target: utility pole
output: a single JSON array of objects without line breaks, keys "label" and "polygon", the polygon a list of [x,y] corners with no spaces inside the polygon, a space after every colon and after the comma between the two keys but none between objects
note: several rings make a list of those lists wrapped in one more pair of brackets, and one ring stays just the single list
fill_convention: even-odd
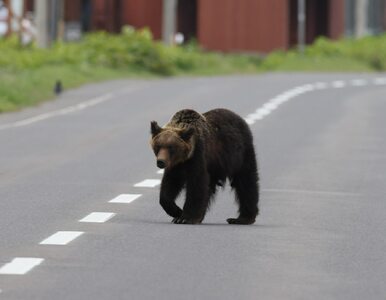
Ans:
[{"label": "utility pole", "polygon": [[55,41],[59,39],[63,39],[64,33],[64,23],[63,19],[64,7],[64,1],[62,0],[50,0],[50,5],[49,9],[50,11],[49,26],[50,30],[49,31],[50,41]]},{"label": "utility pole", "polygon": [[298,51],[303,54],[304,53],[305,45],[305,39],[306,19],[306,5],[305,0],[298,0],[298,12],[297,16],[298,26],[298,30],[297,34],[298,40]]},{"label": "utility pole", "polygon": [[368,7],[368,0],[356,0],[355,5],[355,37],[361,37],[367,34],[367,27]]},{"label": "utility pole", "polygon": [[176,18],[177,4],[177,0],[163,0],[163,8],[162,29],[162,39],[165,44],[170,45],[174,43],[174,36],[176,32]]},{"label": "utility pole", "polygon": [[38,47],[43,48],[48,48],[50,44],[49,31],[49,0],[36,0],[35,3],[36,22],[37,32],[37,43]]}]

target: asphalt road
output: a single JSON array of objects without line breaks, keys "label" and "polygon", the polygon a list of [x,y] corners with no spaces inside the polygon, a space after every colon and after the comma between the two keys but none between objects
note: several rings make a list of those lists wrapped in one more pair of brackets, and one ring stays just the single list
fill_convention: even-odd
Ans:
[{"label": "asphalt road", "polygon": [[[65,93],[55,101],[24,111],[0,116],[0,274],[0,299],[310,299],[386,299],[386,74],[267,74],[256,76],[241,76],[206,78],[185,78],[143,81],[125,80],[91,85]],[[236,215],[236,206],[229,188],[218,193],[216,202],[201,225],[173,225],[158,203],[159,188],[133,186],[146,179],[160,179],[149,144],[149,122],[154,119],[164,124],[173,113],[182,108],[192,108],[202,112],[218,107],[228,108],[238,113],[250,122],[257,148],[262,190],[260,204],[261,214],[253,226],[228,225],[225,220]],[[48,245],[41,242],[59,231],[77,231],[80,235],[64,245]],[[93,212],[109,212],[104,223],[78,222]],[[142,194],[130,203],[108,203],[120,194]],[[28,263],[14,258],[39,258],[28,268]]]}]

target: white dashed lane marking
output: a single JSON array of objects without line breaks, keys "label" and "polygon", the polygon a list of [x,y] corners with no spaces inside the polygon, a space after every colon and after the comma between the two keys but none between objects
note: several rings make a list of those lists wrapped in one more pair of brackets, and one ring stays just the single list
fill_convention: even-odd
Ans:
[{"label": "white dashed lane marking", "polygon": [[130,203],[135,200],[142,196],[142,194],[122,194],[118,196],[109,201],[109,203],[119,203],[126,204]]},{"label": "white dashed lane marking", "polygon": [[325,89],[329,86],[328,85],[326,82],[316,82],[315,84],[314,82],[314,87],[316,90],[320,90]]},{"label": "white dashed lane marking", "polygon": [[341,80],[337,80],[337,81],[332,82],[331,85],[334,88],[342,88],[346,86],[346,83],[345,82]]},{"label": "white dashed lane marking", "polygon": [[[357,87],[371,85],[386,85],[386,77],[377,77],[379,78],[368,79],[336,80],[329,83],[325,82],[316,82],[312,84],[306,84],[295,87],[284,92],[276,96],[265,103],[253,113],[248,115],[245,119],[247,123],[251,125],[267,116],[275,110],[282,104],[302,94],[317,90],[321,90],[331,88],[342,88],[348,86],[352,86]],[[69,114],[98,104],[109,100],[113,98],[111,92],[76,105],[68,107],[12,123],[0,125],[0,130],[15,127],[25,126],[48,119],[58,116]],[[25,274],[35,267],[43,262],[44,258],[16,257],[11,262],[6,264],[0,268],[0,274],[5,274],[9,275],[16,274],[20,275]],[[81,231],[59,231],[40,242],[40,245],[66,245],[85,233]],[[103,223],[114,217],[117,213],[107,212],[92,212],[78,222]],[[120,203],[127,204],[132,202],[142,196],[142,194],[121,194],[109,201],[109,203]],[[144,187],[153,188],[157,186],[161,183],[161,179],[147,179],[133,185],[135,187]],[[156,174],[163,174],[165,170],[159,170]],[[278,192],[278,190],[272,189],[264,191]]]},{"label": "white dashed lane marking", "polygon": [[368,84],[368,81],[364,79],[352,79],[354,80],[350,80],[350,84],[353,86],[358,86],[356,87],[364,86]]},{"label": "white dashed lane marking", "polygon": [[152,188],[158,186],[161,182],[161,180],[159,179],[147,179],[135,184],[134,183],[134,187],[148,187]]},{"label": "white dashed lane marking", "polygon": [[93,212],[88,215],[80,220],[79,221],[79,222],[96,223],[103,223],[109,220],[115,216],[116,214],[117,213],[107,212]]},{"label": "white dashed lane marking", "polygon": [[377,85],[386,85],[386,78],[375,78],[373,81],[374,84]]},{"label": "white dashed lane marking", "polygon": [[45,260],[42,258],[18,257],[15,257],[11,262],[6,264],[0,268],[0,274],[7,275],[24,275],[36,266],[42,263]]},{"label": "white dashed lane marking", "polygon": [[65,245],[69,243],[84,233],[85,232],[77,231],[59,231],[47,238],[41,242],[39,243],[42,245]]}]

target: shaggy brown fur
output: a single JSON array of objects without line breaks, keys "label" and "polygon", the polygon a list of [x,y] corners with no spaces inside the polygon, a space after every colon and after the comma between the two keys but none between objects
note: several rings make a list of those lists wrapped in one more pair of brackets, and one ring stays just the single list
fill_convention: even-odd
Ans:
[{"label": "shaggy brown fur", "polygon": [[[233,112],[223,109],[215,109],[203,114],[187,109],[176,113],[168,123],[162,128],[155,121],[151,122],[151,145],[157,159],[157,166],[166,170],[161,185],[160,204],[169,215],[173,217],[173,223],[201,223],[218,186],[222,186],[228,177],[236,194],[236,199],[239,204],[239,217],[226,220],[231,224],[250,224],[254,223],[258,210],[259,195],[257,166],[252,136],[248,126],[244,120]],[[182,211],[175,203],[175,199],[184,187],[186,188],[186,199]]]}]

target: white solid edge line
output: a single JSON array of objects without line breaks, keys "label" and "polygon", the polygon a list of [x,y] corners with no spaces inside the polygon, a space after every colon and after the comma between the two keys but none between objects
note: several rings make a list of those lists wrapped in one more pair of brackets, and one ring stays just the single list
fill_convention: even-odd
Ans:
[{"label": "white solid edge line", "polygon": [[142,194],[121,194],[109,201],[107,202],[112,203],[118,203],[127,204],[132,202],[142,196]]},{"label": "white solid edge line", "polygon": [[161,182],[161,180],[159,179],[146,179],[138,183],[134,184],[134,187],[154,187],[158,186]]},{"label": "white solid edge line", "polygon": [[265,117],[269,115],[272,111],[276,109],[283,103],[295,97],[313,90],[316,89],[314,84],[305,84],[291,89],[284,92],[278,95],[265,103],[260,107],[253,113],[246,116],[244,119],[248,125],[253,125],[256,121],[261,120]]},{"label": "white solid edge line", "polygon": [[36,266],[42,263],[45,260],[42,258],[18,257],[16,257],[10,262],[6,264],[0,268],[0,274],[5,275],[23,275],[30,271],[31,270]]},{"label": "white solid edge line", "polygon": [[45,245],[65,245],[69,243],[84,233],[85,232],[77,231],[59,231],[45,239],[41,242],[38,244]]},{"label": "white solid edge line", "polygon": [[[45,113],[29,118],[11,123],[0,125],[0,130],[8,129],[9,128],[20,127],[32,124],[41,121],[58,116],[64,115],[78,111],[91,107],[109,100],[113,97],[113,93],[105,93],[105,94],[98,96],[71,106]],[[131,93],[142,87],[140,86],[133,86],[131,87],[126,87],[118,90],[117,92]]]},{"label": "white solid edge line", "polygon": [[80,220],[79,221],[79,222],[94,223],[103,223],[111,219],[112,218],[116,215],[116,213],[108,212],[93,212],[91,213]]},{"label": "white solid edge line", "polygon": [[0,130],[15,127],[20,127],[29,125],[34,123],[52,118],[57,116],[64,115],[85,109],[86,108],[93,106],[111,99],[114,96],[110,93],[106,93],[106,94],[99,96],[77,104],[72,106],[67,107],[57,110],[51,112],[45,113],[29,118],[12,123],[6,124],[0,126]]}]

